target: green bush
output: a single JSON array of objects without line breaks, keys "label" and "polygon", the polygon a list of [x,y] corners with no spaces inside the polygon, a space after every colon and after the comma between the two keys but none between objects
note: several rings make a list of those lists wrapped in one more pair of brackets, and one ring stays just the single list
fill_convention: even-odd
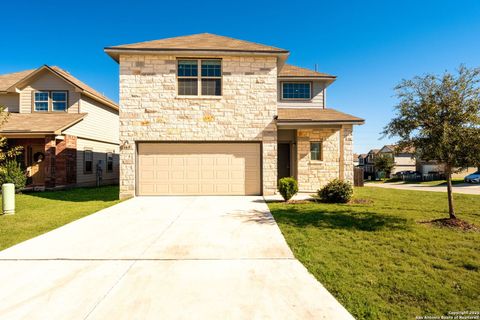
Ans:
[{"label": "green bush", "polygon": [[336,179],[331,181],[326,185],[318,191],[318,195],[323,202],[332,203],[345,203],[349,202],[353,194],[353,188],[351,184],[347,182]]},{"label": "green bush", "polygon": [[298,191],[298,184],[296,180],[292,177],[283,177],[285,178],[281,178],[278,182],[278,188],[280,193],[284,199],[286,201],[290,200]]},{"label": "green bush", "polygon": [[14,183],[16,191],[25,187],[27,178],[24,171],[21,167],[20,164],[15,161],[6,161],[0,169],[0,185],[6,183]]}]

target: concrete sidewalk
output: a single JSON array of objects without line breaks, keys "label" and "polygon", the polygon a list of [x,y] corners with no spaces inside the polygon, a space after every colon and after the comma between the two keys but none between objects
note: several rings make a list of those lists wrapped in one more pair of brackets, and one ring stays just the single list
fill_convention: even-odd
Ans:
[{"label": "concrete sidewalk", "polygon": [[[407,190],[421,191],[442,192],[447,192],[447,187],[443,185],[437,186],[431,186],[419,184],[406,184],[399,182],[401,183],[365,183],[365,186],[370,187],[375,187],[392,189]],[[463,183],[459,184],[453,185],[453,192],[456,193],[465,194],[480,195],[480,185],[476,184],[471,184]]]},{"label": "concrete sidewalk", "polygon": [[258,197],[142,197],[132,199],[0,252],[0,318],[13,319],[191,319],[248,319],[252,318],[273,319],[354,319],[293,256],[262,198]]}]

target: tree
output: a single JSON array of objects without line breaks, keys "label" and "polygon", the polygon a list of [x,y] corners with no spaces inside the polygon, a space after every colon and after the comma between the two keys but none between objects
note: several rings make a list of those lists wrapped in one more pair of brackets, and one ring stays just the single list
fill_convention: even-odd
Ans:
[{"label": "tree", "polygon": [[452,191],[452,173],[468,166],[479,166],[480,159],[480,68],[470,69],[462,65],[455,74],[447,72],[440,76],[430,74],[415,77],[410,80],[403,80],[395,89],[399,103],[395,106],[396,115],[384,129],[384,135],[399,138],[398,148],[404,148],[411,147],[415,148],[420,159],[425,160],[436,160],[442,162],[445,166],[445,173],[447,181],[447,191],[450,219],[456,219]]},{"label": "tree", "polygon": [[378,154],[375,158],[374,163],[375,169],[379,171],[383,171],[385,174],[388,179],[394,166],[394,161],[392,156],[388,154]]},{"label": "tree", "polygon": [[[21,150],[20,146],[13,147],[9,147],[7,143],[7,138],[2,136],[0,136],[0,167],[4,167],[5,163],[10,160],[15,160],[16,156],[20,154]],[[0,105],[0,128],[8,119],[9,113],[5,111],[5,107]]]}]

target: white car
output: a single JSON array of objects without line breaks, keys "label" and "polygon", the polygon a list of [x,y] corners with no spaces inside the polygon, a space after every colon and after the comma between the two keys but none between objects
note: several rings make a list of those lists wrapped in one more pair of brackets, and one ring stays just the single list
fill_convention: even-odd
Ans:
[{"label": "white car", "polygon": [[464,179],[465,182],[470,183],[480,183],[480,170],[466,176]]}]

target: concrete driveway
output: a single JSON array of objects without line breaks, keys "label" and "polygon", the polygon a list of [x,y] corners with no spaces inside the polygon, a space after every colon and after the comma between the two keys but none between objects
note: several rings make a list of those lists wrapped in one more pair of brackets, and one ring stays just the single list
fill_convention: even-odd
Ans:
[{"label": "concrete driveway", "polygon": [[13,319],[253,319],[353,319],[350,315],[306,269],[293,256],[262,198],[258,197],[140,197],[132,199],[0,252],[0,318]]}]

